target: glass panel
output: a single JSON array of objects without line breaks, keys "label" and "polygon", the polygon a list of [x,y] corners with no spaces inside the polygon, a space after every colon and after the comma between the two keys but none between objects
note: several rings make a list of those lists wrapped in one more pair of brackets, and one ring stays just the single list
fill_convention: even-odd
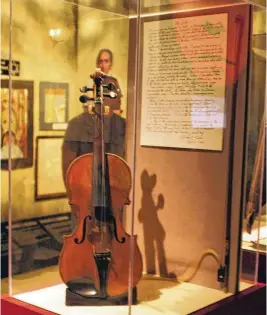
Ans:
[{"label": "glass panel", "polygon": [[[127,112],[127,98],[128,38],[128,17],[84,6],[79,6],[61,1],[35,1],[28,0],[18,1],[14,0],[12,16],[12,59],[14,64],[19,64],[18,74],[12,77],[11,125],[9,129],[8,105],[2,109],[2,117],[6,120],[2,124],[2,132],[4,140],[8,131],[13,135],[8,144],[2,146],[3,195],[8,194],[8,167],[8,147],[12,154],[11,189],[12,199],[3,199],[4,204],[11,205],[12,215],[12,247],[11,294],[22,300],[49,310],[61,313],[61,307],[65,307],[65,282],[77,293],[93,294],[91,283],[83,283],[82,293],[77,283],[70,283],[65,276],[63,257],[63,236],[71,234],[77,221],[71,214],[63,178],[70,163],[75,157],[92,151],[93,134],[92,101],[84,103],[80,100],[81,93],[80,88],[84,86],[93,87],[93,81],[89,76],[98,66],[111,77],[118,95],[116,100],[105,98],[105,106],[109,106],[111,116],[106,117],[104,123],[107,151],[124,157],[125,123]],[[78,263],[83,267],[83,255],[75,255],[75,249],[67,258],[70,266],[79,268]],[[123,283],[116,295],[123,293],[125,297],[119,297],[127,306],[128,279],[122,271]],[[3,31],[4,38],[8,38],[9,22],[6,8]],[[5,101],[8,88],[8,77],[4,77],[2,83],[3,97]],[[8,208],[2,207],[3,211],[2,216],[7,219]],[[104,48],[112,52],[105,51],[98,56],[99,51]],[[3,40],[4,48],[8,50],[8,44]],[[129,260],[125,259],[126,273]],[[93,97],[92,93],[88,91],[88,97]],[[114,234],[115,225],[110,228]],[[112,69],[101,68],[107,65]],[[77,209],[72,207],[73,215]],[[84,256],[91,254],[83,251]],[[115,270],[111,276],[116,277]],[[112,140],[108,132],[112,132]],[[116,268],[122,268],[120,263]]]},{"label": "glass panel", "polygon": [[[168,13],[175,12],[192,11],[202,9],[222,6],[226,6],[224,7],[245,3],[256,4],[256,1],[222,0],[154,0],[156,1],[150,0],[142,0],[141,3],[141,15],[149,15],[158,14],[160,15]],[[263,6],[257,3],[257,6],[261,8]],[[134,13],[130,11],[130,15]]]},{"label": "glass panel", "polygon": [[266,282],[266,272],[265,268],[267,232],[266,227],[266,190],[265,186],[266,180],[266,158],[265,153],[266,131],[265,113],[266,101],[266,32],[265,28],[266,22],[266,11],[255,7],[253,11],[252,43],[251,47],[250,68],[249,102],[248,123],[247,163],[246,168],[247,176],[245,185],[246,187],[246,204],[244,216],[242,239],[241,280],[253,283],[262,282]]},{"label": "glass panel", "polygon": [[[249,40],[250,14],[247,6],[243,11],[235,4],[244,4],[236,1],[148,1],[142,0],[141,9],[138,74],[137,112],[127,114],[133,119],[137,114],[137,130],[130,127],[129,134],[136,134],[135,160],[136,164],[135,177],[135,232],[138,237],[144,265],[143,269],[144,275],[139,285],[140,303],[164,313],[170,312],[188,314],[226,297],[237,290],[236,285],[238,279],[238,245],[233,241],[239,237],[238,233],[241,207],[237,200],[242,197],[242,184],[233,185],[243,177],[243,128],[245,128],[247,52]],[[202,102],[203,112],[212,106],[214,111],[211,120],[199,112]],[[207,126],[217,133],[209,143]],[[134,36],[139,29],[130,30],[130,38],[134,41],[130,45],[135,46]],[[233,123],[237,103],[239,110],[239,119]],[[184,123],[192,121],[195,117],[191,132]],[[177,122],[186,126],[182,131],[177,126]],[[187,296],[192,302],[192,295],[197,303],[188,303]],[[189,111],[181,112],[186,103]],[[227,250],[232,252],[228,263]],[[130,48],[129,60],[133,60]],[[245,283],[240,289],[249,287]],[[196,291],[201,293],[199,300]],[[177,302],[177,296],[183,297]],[[130,19],[136,18],[134,13]],[[235,66],[244,60],[240,66]],[[237,148],[237,153],[231,150]],[[231,213],[227,213],[232,206]]]},{"label": "glass panel", "polygon": [[37,290],[60,283],[57,263],[62,243],[62,233],[70,233],[69,208],[67,200],[64,196],[65,190],[61,173],[60,152],[65,126],[69,119],[79,112],[78,106],[73,106],[76,102],[77,97],[75,88],[77,53],[77,28],[75,24],[78,7],[60,2],[54,2],[30,1],[12,1],[12,60],[20,62],[20,72],[19,77],[12,77],[12,111],[17,125],[13,127],[12,132],[16,140],[16,153],[21,151],[22,157],[18,154],[13,157],[11,194],[12,216],[12,291],[13,295],[29,291]]},{"label": "glass panel", "polygon": [[[8,219],[9,215],[8,211],[9,207],[9,194],[8,185],[10,178],[10,173],[1,170],[1,214],[1,293],[6,294],[8,293],[8,257],[10,248],[8,248]],[[1,81],[8,72],[9,72],[10,44],[9,38],[10,36],[10,31],[9,27],[10,23],[10,10],[9,1],[6,0],[1,2]],[[8,131],[8,121],[7,119],[9,115],[9,93],[8,86],[9,82],[7,80],[6,84],[6,88],[3,88],[3,83],[1,82],[1,108],[5,108],[4,117],[2,112],[1,115],[1,149],[3,146],[3,142],[2,138],[3,132],[3,124]]]}]

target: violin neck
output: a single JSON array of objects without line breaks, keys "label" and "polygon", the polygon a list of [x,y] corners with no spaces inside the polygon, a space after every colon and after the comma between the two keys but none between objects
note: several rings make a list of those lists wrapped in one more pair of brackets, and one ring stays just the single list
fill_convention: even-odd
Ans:
[{"label": "violin neck", "polygon": [[95,101],[94,130],[93,155],[93,167],[92,204],[93,207],[108,207],[108,200],[109,200],[108,196],[107,173],[106,169],[107,167],[105,150],[104,137],[104,122],[103,124],[104,116],[104,108],[103,103],[101,97],[97,97]]}]

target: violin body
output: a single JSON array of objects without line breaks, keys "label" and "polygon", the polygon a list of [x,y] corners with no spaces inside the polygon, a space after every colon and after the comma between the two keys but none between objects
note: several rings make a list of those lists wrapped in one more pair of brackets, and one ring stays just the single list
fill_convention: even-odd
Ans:
[{"label": "violin body", "polygon": [[[108,212],[106,211],[105,219],[96,214],[96,207],[92,207],[93,163],[93,153],[88,153],[77,158],[70,164],[66,176],[66,185],[69,202],[72,206],[77,223],[74,231],[70,235],[64,236],[64,242],[59,261],[59,269],[60,275],[63,281],[67,286],[76,279],[86,278],[90,278],[93,282],[98,293],[97,295],[103,298],[110,296],[114,297],[128,292],[129,279],[130,251],[130,235],[126,233],[120,219],[120,211],[125,204],[129,204],[129,195],[131,187],[131,175],[130,168],[123,159],[113,154],[105,153],[107,164],[107,171],[109,183],[109,193],[110,199]],[[137,236],[134,235],[133,271],[132,286],[134,287],[142,276],[142,259],[140,251],[137,244]]]}]

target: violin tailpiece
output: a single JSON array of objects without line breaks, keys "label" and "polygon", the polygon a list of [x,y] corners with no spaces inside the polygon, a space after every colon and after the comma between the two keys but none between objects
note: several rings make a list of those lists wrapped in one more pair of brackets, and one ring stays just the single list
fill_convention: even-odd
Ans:
[{"label": "violin tailpiece", "polygon": [[99,275],[99,276],[100,287],[99,298],[107,298],[108,296],[107,292],[106,291],[107,276],[108,272],[108,267],[111,260],[111,254],[109,250],[108,252],[102,253],[95,253],[94,256],[96,263]]}]

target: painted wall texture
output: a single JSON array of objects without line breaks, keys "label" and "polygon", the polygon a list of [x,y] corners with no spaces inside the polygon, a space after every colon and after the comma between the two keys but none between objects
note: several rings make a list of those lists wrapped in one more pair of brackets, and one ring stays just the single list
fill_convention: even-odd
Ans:
[{"label": "painted wall texture", "polygon": [[[64,135],[64,131],[39,131],[39,85],[41,81],[69,83],[69,111],[70,119],[83,111],[79,98],[80,94],[79,87],[88,84],[92,85],[92,80],[87,79],[95,67],[96,54],[100,48],[110,48],[114,53],[114,65],[112,74],[118,78],[124,95],[123,109],[125,113],[127,90],[128,18],[87,7],[81,7],[58,0],[14,0],[12,16],[12,59],[20,61],[21,67],[20,76],[12,79],[17,80],[27,80],[34,81],[33,127],[34,151],[34,165],[30,168],[12,170],[11,179],[11,195],[12,219],[16,220],[69,211],[69,206],[66,198],[35,202],[34,197],[35,180],[34,176],[35,166],[35,140],[37,136],[52,135]],[[9,59],[9,20],[10,16],[8,0],[3,0],[1,4],[2,42],[2,58]],[[1,169],[1,210],[1,220],[6,221],[8,217],[8,171]],[[60,36],[56,39],[52,39],[48,30],[57,28],[61,30]],[[8,76],[2,76],[1,79],[8,79]]]}]

